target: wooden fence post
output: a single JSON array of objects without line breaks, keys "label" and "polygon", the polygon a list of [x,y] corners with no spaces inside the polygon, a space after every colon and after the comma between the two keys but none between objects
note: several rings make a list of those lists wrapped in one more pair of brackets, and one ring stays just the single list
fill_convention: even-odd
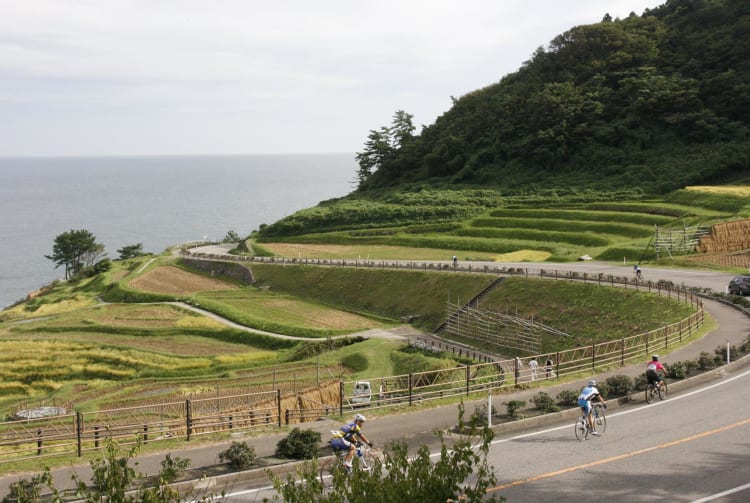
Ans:
[{"label": "wooden fence post", "polygon": [[77,453],[78,457],[82,457],[82,445],[83,423],[83,419],[81,411],[76,411],[75,422],[77,442]]},{"label": "wooden fence post", "polygon": [[595,370],[595,358],[596,356],[595,351],[596,345],[594,344],[592,344],[592,371]]},{"label": "wooden fence post", "polygon": [[413,374],[409,372],[408,379],[408,401],[410,407],[412,405],[413,397]]},{"label": "wooden fence post", "polygon": [[278,426],[281,427],[282,426],[281,411],[281,392],[280,388],[275,391],[277,391],[276,396],[277,394],[277,406],[278,422]]},{"label": "wooden fence post", "polygon": [[190,441],[192,432],[192,416],[191,403],[190,399],[186,399],[186,437],[187,441]]},{"label": "wooden fence post", "polygon": [[344,391],[344,384],[343,380],[340,380],[339,383],[340,384],[339,389],[339,415],[343,415],[343,411]]},{"label": "wooden fence post", "polygon": [[470,393],[470,364],[467,364],[465,369],[466,375],[466,395],[468,396]]}]

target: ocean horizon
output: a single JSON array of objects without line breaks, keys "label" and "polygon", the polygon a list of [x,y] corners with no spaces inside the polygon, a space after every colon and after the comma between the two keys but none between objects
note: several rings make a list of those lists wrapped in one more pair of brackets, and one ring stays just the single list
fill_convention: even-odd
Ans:
[{"label": "ocean horizon", "polygon": [[152,156],[72,157],[0,157],[0,309],[25,298],[27,294],[65,275],[45,255],[51,255],[55,237],[69,230],[85,229],[95,234],[97,242],[104,244],[108,258],[117,259],[117,249],[141,242],[145,252],[160,253],[171,246],[186,242],[205,240],[219,241],[231,230],[244,237],[263,224],[270,224],[301,209],[313,206],[322,201],[346,195],[353,190],[357,165],[353,154],[333,154]]}]

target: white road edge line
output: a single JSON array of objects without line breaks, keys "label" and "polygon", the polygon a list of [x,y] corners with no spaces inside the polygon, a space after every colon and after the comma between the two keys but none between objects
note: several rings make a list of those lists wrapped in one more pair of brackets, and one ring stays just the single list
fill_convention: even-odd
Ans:
[{"label": "white road edge line", "polygon": [[750,483],[740,486],[718,493],[699,499],[695,500],[689,503],[703,503],[712,501],[716,499],[748,489],[750,489]]},{"label": "white road edge line", "polygon": [[[663,405],[714,389],[715,388],[729,383],[733,381],[750,375],[750,370],[707,386],[675,397],[670,396],[668,400],[660,401],[645,405],[629,410],[607,415],[608,419],[633,413],[639,412],[647,408]],[[565,425],[515,436],[507,438],[492,441],[491,445],[494,445],[535,436],[560,430],[570,428],[570,423]]]}]

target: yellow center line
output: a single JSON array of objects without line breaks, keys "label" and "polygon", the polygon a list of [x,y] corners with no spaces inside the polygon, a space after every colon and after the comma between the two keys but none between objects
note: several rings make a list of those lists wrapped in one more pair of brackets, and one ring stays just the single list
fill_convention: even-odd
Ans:
[{"label": "yellow center line", "polygon": [[500,485],[487,489],[487,493],[493,492],[505,489],[572,472],[616,461],[643,454],[659,449],[670,447],[729,430],[750,423],[750,418],[712,430],[707,431],[687,437],[658,445],[630,452],[584,464],[571,467],[556,471],[550,472],[527,478]]}]

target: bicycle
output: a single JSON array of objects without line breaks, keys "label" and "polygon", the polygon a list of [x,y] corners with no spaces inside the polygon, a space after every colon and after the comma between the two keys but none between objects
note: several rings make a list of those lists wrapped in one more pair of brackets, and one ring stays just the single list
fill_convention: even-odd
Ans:
[{"label": "bicycle", "polygon": [[666,382],[662,379],[655,384],[648,384],[645,392],[645,396],[646,402],[650,404],[655,400],[656,396],[658,396],[660,400],[664,400],[667,396],[668,392],[668,387]]},{"label": "bicycle", "polygon": [[[601,435],[606,431],[606,405],[601,403],[592,404],[592,412],[594,425],[598,434]],[[590,428],[586,417],[582,414],[578,419],[574,427],[576,438],[580,441],[587,439],[592,430]]]},{"label": "bicycle", "polygon": [[334,457],[325,460],[320,463],[319,474],[321,483],[324,488],[330,488],[333,473],[338,470],[346,470],[348,474],[355,466],[359,469],[369,471],[380,457],[380,453],[378,449],[370,447],[359,440],[356,444],[355,456],[358,462],[353,460],[351,468],[343,463],[347,452],[339,449],[333,449],[334,453]]}]

